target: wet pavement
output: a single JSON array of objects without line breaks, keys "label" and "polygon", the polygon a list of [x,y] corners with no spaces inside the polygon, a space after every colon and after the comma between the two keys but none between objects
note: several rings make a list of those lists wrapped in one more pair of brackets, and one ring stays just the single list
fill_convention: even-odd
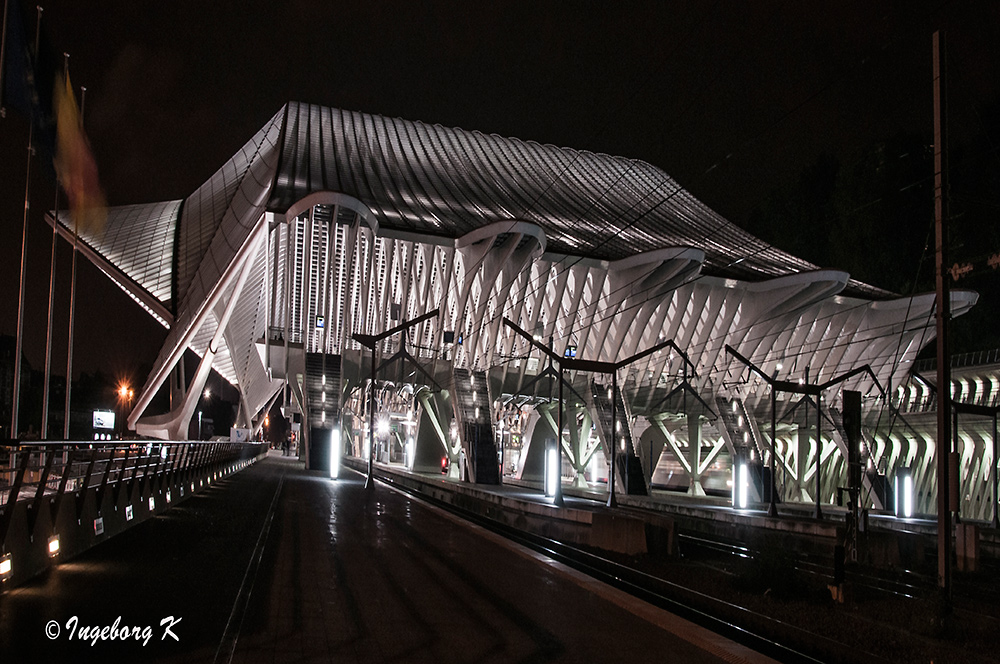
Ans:
[{"label": "wet pavement", "polygon": [[164,513],[59,566],[31,583],[0,594],[0,661],[312,662],[614,662],[665,661],[678,662],[765,661],[754,653],[383,486],[365,492],[362,476],[348,470],[335,482],[307,470],[293,457],[273,456],[214,485]]}]

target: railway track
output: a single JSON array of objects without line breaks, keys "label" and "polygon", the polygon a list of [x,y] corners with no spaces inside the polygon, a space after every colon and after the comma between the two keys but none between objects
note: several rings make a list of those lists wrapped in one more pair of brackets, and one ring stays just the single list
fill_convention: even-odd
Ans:
[{"label": "railway track", "polygon": [[[396,482],[390,477],[379,477],[380,481],[397,491],[455,515],[590,576],[780,661],[794,662],[863,661],[882,661],[876,655],[863,652],[856,643],[844,643],[794,624],[763,615],[749,608],[662,578],[608,558],[556,540],[518,530],[461,508],[451,505]],[[753,555],[748,549],[743,555]]]},{"label": "railway track", "polygon": [[[890,572],[850,564],[845,570],[845,581],[855,589],[870,594],[933,603],[939,601],[940,593],[936,578],[913,570]],[[994,589],[984,588],[973,579],[960,578],[953,581],[953,600],[952,609],[959,617],[993,621],[1000,629],[1000,614],[992,615],[984,614],[979,608],[973,609],[967,608],[971,603],[995,601]],[[698,549],[732,560],[746,560],[756,558],[760,553],[743,544],[723,542],[681,532],[678,537],[685,549]],[[793,566],[797,572],[827,583],[832,583],[835,571],[832,561],[816,559],[807,555],[800,555],[794,559]],[[997,571],[995,563],[985,563],[986,576],[996,578]],[[933,562],[936,558],[936,551],[928,557]]]}]

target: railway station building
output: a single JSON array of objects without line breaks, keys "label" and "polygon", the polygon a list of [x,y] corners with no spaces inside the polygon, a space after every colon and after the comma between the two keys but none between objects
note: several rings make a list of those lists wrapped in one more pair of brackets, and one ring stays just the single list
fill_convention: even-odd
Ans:
[{"label": "railway station building", "polygon": [[[934,512],[933,416],[927,416],[928,386],[915,377],[915,357],[934,338],[934,293],[903,297],[782,252],[721,217],[657,167],[642,161],[430,124],[289,102],[198,190],[181,200],[110,208],[106,226],[80,238],[85,255],[170,331],[127,422],[139,435],[183,440],[212,368],[239,389],[238,426],[258,432],[270,407],[281,402],[300,432],[307,463],[318,466],[332,443],[344,454],[427,472],[445,471],[480,483],[541,479],[547,446],[561,448],[563,486],[606,488],[612,445],[616,450],[616,490],[633,494],[668,489],[697,495],[730,494],[733,464],[742,459],[763,473],[774,456],[781,500],[832,503],[845,481],[850,454],[844,424],[845,393],[861,393],[862,433],[859,452],[867,505],[886,509],[892,479],[902,470],[914,481],[920,510]],[[984,425],[961,443],[970,488],[988,479],[991,438]],[[997,378],[968,378],[970,396],[996,397]],[[950,313],[959,316],[976,303],[976,293],[953,290]],[[150,402],[160,389],[171,393],[169,412],[150,412]],[[193,375],[185,375],[183,357],[189,349],[201,359]],[[798,384],[824,387],[815,395],[778,388]],[[63,234],[73,233],[67,214],[57,220]],[[976,508],[989,518],[989,500]]]}]

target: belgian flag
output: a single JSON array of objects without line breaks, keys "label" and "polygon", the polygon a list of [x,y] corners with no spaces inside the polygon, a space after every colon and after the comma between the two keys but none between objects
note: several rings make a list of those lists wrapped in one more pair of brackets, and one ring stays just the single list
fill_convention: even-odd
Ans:
[{"label": "belgian flag", "polygon": [[36,30],[37,42],[35,49],[30,49],[20,0],[6,0],[5,32],[3,43],[0,94],[0,108],[13,110],[30,119],[34,130],[33,142],[47,158],[43,160],[49,173],[57,178],[67,195],[74,220],[80,229],[98,230],[105,218],[105,199],[98,180],[96,163],[82,125],[82,121],[68,75],[59,64],[59,59],[42,30]]},{"label": "belgian flag", "polygon": [[83,129],[82,121],[68,73],[57,78],[54,99],[54,107],[56,123],[56,150],[54,160],[57,176],[67,196],[71,213],[78,230],[95,232],[102,228],[106,219],[106,201],[99,182],[97,167],[87,138]]}]

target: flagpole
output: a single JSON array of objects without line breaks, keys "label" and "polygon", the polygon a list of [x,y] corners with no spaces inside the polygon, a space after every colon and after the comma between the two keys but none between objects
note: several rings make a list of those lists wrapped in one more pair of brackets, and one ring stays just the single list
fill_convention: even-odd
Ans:
[{"label": "flagpole", "polygon": [[[45,361],[45,371],[43,385],[42,421],[40,436],[43,440],[48,438],[49,401],[51,382],[51,365],[55,288],[58,234],[57,229],[59,209],[59,178],[57,172],[54,197],[54,213],[52,227],[52,242],[50,268],[50,274]],[[68,68],[69,54],[64,52],[64,80],[68,75]]]},{"label": "flagpole", "polygon": [[[72,375],[74,340],[74,328],[77,268],[78,245],[79,241],[78,232],[78,218],[74,215],[73,220],[74,230],[71,280],[69,323],[67,360],[64,414],[64,429],[63,436],[64,440],[69,440],[70,436],[71,401]],[[86,87],[81,86],[81,96],[80,119],[82,124],[85,111]]]},{"label": "flagpole", "polygon": [[[34,123],[34,110],[32,109],[29,129],[27,157],[21,257],[20,274],[20,283],[15,355],[14,360],[14,375],[11,438],[16,438],[18,434],[18,413],[20,401],[20,385],[23,338],[23,332],[26,274],[27,237],[30,202],[30,183],[31,163],[34,149],[33,145]],[[34,49],[34,55],[37,61],[40,33],[40,24],[43,10],[42,6],[37,6],[36,31]]]}]

